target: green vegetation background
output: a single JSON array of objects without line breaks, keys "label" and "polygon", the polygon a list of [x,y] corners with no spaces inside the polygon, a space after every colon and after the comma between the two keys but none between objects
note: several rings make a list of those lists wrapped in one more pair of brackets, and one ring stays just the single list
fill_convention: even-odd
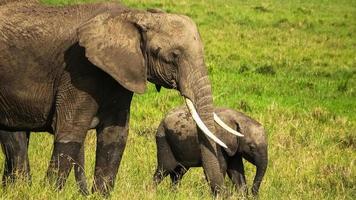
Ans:
[{"label": "green vegetation background", "polygon": [[[356,61],[356,2],[352,0],[328,0],[294,1],[273,0],[261,1],[229,0],[180,0],[123,0],[127,6],[139,8],[158,7],[168,12],[179,13],[190,16],[198,25],[205,47],[206,61],[213,86],[214,101],[217,106],[225,106],[243,111],[261,122],[268,131],[270,163],[260,191],[260,199],[356,199]],[[112,198],[117,199],[207,199],[211,198],[209,189],[201,169],[190,170],[179,187],[175,189],[170,188],[170,180],[166,180],[156,189],[151,182],[156,163],[155,130],[166,111],[184,103],[177,92],[164,89],[158,94],[151,84],[149,90],[143,95],[135,95],[132,105],[132,114],[129,138],[119,172]],[[44,133],[32,134],[29,151],[33,182],[31,187],[22,184],[0,189],[0,199],[85,199],[78,193],[72,174],[63,191],[57,193],[42,184],[52,149],[53,137]],[[95,158],[95,132],[89,132],[86,142],[86,171],[91,185]],[[81,3],[87,1],[53,0],[42,0],[46,3],[60,5],[71,3]],[[255,168],[246,162],[248,184],[251,186]],[[0,171],[2,171],[4,159],[1,154]],[[91,195],[88,199],[100,199],[98,195]],[[231,199],[242,195],[234,193]]]}]

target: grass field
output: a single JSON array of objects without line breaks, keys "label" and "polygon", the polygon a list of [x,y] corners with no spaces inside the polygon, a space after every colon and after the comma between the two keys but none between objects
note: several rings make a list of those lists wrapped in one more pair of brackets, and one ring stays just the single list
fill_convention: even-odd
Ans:
[{"label": "grass field", "polygon": [[[356,199],[356,1],[352,0],[269,1],[211,0],[182,1],[168,0],[124,0],[125,4],[136,8],[158,7],[168,12],[180,13],[190,16],[198,25],[205,47],[206,60],[213,86],[214,99],[215,105],[228,107],[243,111],[261,122],[268,132],[270,161],[266,175],[260,191],[260,199]],[[211,198],[209,187],[205,180],[201,169],[191,169],[177,189],[171,189],[168,178],[156,189],[151,182],[156,163],[154,135],[159,122],[167,111],[183,103],[177,92],[164,89],[158,94],[151,84],[149,90],[143,95],[135,95],[132,105],[132,113],[129,137],[112,198],[117,199],[207,199]],[[33,180],[32,187],[19,184],[14,187],[0,189],[0,199],[85,199],[78,193],[72,174],[64,190],[57,193],[42,184],[52,149],[53,139],[49,134],[33,134],[30,144],[30,158]],[[95,133],[89,133],[86,142],[86,171],[91,185],[95,158]],[[255,170],[253,166],[246,164],[248,183],[250,187]],[[44,2],[54,4],[67,4],[71,0],[44,0]],[[100,199],[98,195],[90,195],[88,199]],[[0,158],[0,171],[2,171],[4,158]],[[231,198],[242,197],[235,193]]]}]

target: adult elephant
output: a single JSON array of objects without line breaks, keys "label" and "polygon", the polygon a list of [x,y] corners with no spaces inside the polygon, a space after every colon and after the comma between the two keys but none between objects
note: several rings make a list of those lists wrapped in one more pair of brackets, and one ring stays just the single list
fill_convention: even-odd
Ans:
[{"label": "adult elephant", "polygon": [[[94,184],[93,190],[106,194],[112,189],[127,139],[130,111],[130,105],[133,93],[144,93],[146,86],[146,80],[163,87],[177,89],[186,100],[192,114],[205,134],[224,146],[222,142],[212,134],[214,130],[213,107],[211,88],[203,56],[203,45],[196,26],[192,20],[185,16],[181,15],[131,9],[115,3],[101,3],[59,7],[47,6],[35,3],[15,2],[0,6],[0,129],[7,131],[48,131],[54,133],[54,148],[46,176],[59,188],[63,187],[73,163],[79,162],[78,153],[82,147],[87,132],[93,119],[97,119],[97,142]],[[199,132],[199,141],[202,152],[203,166],[213,192],[223,186],[223,177],[217,158],[218,151],[215,142]]]}]

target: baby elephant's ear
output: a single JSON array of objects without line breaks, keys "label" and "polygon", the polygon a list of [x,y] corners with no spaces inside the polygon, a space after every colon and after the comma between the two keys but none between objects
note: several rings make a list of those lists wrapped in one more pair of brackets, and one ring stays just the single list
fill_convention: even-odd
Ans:
[{"label": "baby elephant's ear", "polygon": [[108,14],[102,14],[93,18],[78,28],[77,32],[79,43],[79,45],[85,48],[85,54],[89,61],[102,70],[111,76],[124,87],[132,92],[141,93],[145,92],[147,75],[144,57],[141,48],[141,36],[137,28],[133,24],[126,21],[119,17],[112,17]]}]

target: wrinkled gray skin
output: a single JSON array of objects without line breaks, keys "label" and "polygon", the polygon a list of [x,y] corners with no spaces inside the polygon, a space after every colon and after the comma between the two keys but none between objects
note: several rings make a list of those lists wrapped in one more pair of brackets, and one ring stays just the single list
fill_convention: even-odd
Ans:
[{"label": "wrinkled gray skin", "polygon": [[[216,124],[216,134],[228,147],[228,149],[220,147],[223,152],[219,159],[224,175],[226,172],[238,190],[243,190],[247,192],[246,182],[242,158],[244,158],[256,166],[256,174],[253,182],[252,191],[252,195],[257,195],[268,163],[267,140],[263,126],[254,120],[240,112],[229,109],[220,108],[216,108],[215,111],[220,118],[229,126],[242,133],[245,137],[237,137],[227,132]],[[156,136],[157,154],[158,165],[154,177],[154,181],[158,184],[169,174],[173,184],[177,184],[190,167],[202,167],[202,161],[197,134],[198,131],[194,121],[186,108],[180,107],[169,112],[159,125]]]},{"label": "wrinkled gray skin", "polygon": [[[128,135],[130,106],[133,93],[144,93],[146,86],[146,80],[163,87],[176,89],[183,96],[192,101],[204,123],[214,134],[213,107],[211,87],[204,61],[203,45],[195,23],[186,16],[181,15],[131,9],[115,3],[103,3],[56,7],[24,2],[14,2],[0,6],[0,131],[45,131],[54,133],[54,148],[46,177],[59,189],[63,187],[73,163],[78,163],[80,159],[78,156],[91,123],[95,116],[99,121],[96,127],[97,139],[96,158],[93,189],[107,195],[112,190]],[[217,145],[199,131],[199,143],[202,154],[202,163],[214,194],[223,186],[223,177],[217,157],[218,151]],[[21,166],[15,166],[15,171],[21,171]]]}]

